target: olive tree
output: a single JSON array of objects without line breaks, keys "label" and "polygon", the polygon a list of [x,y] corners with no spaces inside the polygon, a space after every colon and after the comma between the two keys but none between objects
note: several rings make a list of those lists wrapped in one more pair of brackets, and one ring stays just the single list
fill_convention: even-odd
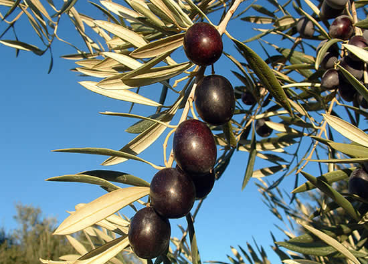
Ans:
[{"label": "olive tree", "polygon": [[[147,114],[105,112],[104,115],[138,119],[127,131],[137,135],[119,150],[94,147],[66,148],[55,151],[108,156],[103,165],[108,166],[132,160],[150,165],[157,170],[150,183],[132,175],[135,173],[110,170],[94,170],[53,177],[47,180],[91,183],[101,186],[107,193],[88,204],[76,204],[76,210],[55,229],[54,235],[69,235],[82,230],[90,241],[89,249],[74,239],[72,244],[80,254],[61,262],[41,259],[42,263],[122,263],[121,252],[134,252],[145,262],[201,263],[196,241],[194,219],[215,181],[222,176],[232,158],[240,152],[248,152],[244,178],[239,184],[243,190],[252,178],[260,180],[259,187],[266,204],[279,219],[286,219],[296,233],[286,232],[286,241],[275,241],[274,250],[284,263],[367,263],[366,200],[367,169],[364,165],[368,158],[368,137],[364,131],[368,96],[367,85],[368,37],[365,0],[349,1],[324,0],[320,2],[307,0],[284,1],[270,0],[250,3],[239,0],[230,1],[152,0],[101,1],[91,3],[102,14],[83,14],[76,10],[76,0],[66,1],[59,7],[52,1],[43,4],[38,0],[0,0],[0,5],[7,7],[1,17],[9,26],[0,36],[0,43],[21,50],[31,51],[37,55],[51,54],[53,40],[60,40],[73,47],[76,52],[63,58],[76,60],[76,70],[84,76],[80,84],[90,91],[131,104],[131,110],[138,105],[150,106],[151,112]],[[13,39],[3,39],[4,33],[13,28],[21,16],[25,16],[44,45],[40,47]],[[59,23],[64,15],[70,18],[86,47],[80,48],[59,36]],[[270,263],[263,249],[258,249],[261,259],[248,243],[248,253],[240,246],[241,254],[232,247],[236,259],[229,257],[231,263]],[[162,164],[141,158],[140,154],[163,137]],[[232,81],[216,74],[217,60],[222,55],[231,62]],[[186,217],[187,227],[182,229],[182,237],[170,237],[170,218]],[[236,20],[259,33],[252,36],[245,35],[243,30],[231,30]],[[286,179],[294,182],[295,190],[286,190],[287,196],[279,190],[279,184]],[[311,206],[298,196],[307,191],[317,203]],[[141,94],[147,87],[157,90],[158,97],[154,99]],[[135,208],[136,215],[126,215],[120,212],[125,207]],[[349,188],[337,188],[347,182],[352,173]],[[256,41],[262,53],[250,47]],[[96,244],[92,238],[99,238],[103,243]],[[191,208],[195,199],[199,200],[196,208]],[[308,171],[319,171],[319,175],[311,175]],[[255,164],[267,164],[256,170]],[[317,197],[313,189],[317,189],[322,195]],[[300,186],[300,177],[307,181]],[[264,178],[273,179],[270,185]],[[213,21],[217,15],[219,23]]]}]

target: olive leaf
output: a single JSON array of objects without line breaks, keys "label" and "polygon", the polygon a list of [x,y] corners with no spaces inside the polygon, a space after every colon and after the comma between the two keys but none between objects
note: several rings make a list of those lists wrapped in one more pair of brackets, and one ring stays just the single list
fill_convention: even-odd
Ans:
[{"label": "olive leaf", "polygon": [[88,81],[81,81],[83,82],[79,82],[82,86],[91,91],[111,98],[119,100],[131,102],[150,106],[160,106],[160,104],[136,93],[128,90],[110,90],[99,88],[96,82]]},{"label": "olive leaf", "polygon": [[62,235],[71,234],[81,230],[98,222],[113,214],[124,207],[145,196],[149,194],[149,187],[127,187],[129,188],[118,189],[114,191],[108,193],[87,204],[78,210],[73,213],[61,223],[54,233],[56,235]]},{"label": "olive leaf", "polygon": [[259,57],[260,56],[243,43],[233,38],[232,39],[236,45],[242,52],[244,56],[248,62],[250,67],[256,74],[265,88],[269,91],[276,100],[279,103],[293,116],[292,110],[288,101],[285,93],[280,84],[271,70],[268,66],[264,61],[264,60]]},{"label": "olive leaf", "polygon": [[328,124],[342,135],[347,138],[363,146],[368,147],[368,136],[365,132],[348,122],[342,119],[335,116],[326,114],[322,114]]}]

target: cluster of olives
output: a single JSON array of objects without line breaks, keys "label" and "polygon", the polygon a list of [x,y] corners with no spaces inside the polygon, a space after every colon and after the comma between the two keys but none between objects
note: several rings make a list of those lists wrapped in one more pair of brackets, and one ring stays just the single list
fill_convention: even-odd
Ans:
[{"label": "cluster of olives", "polygon": [[[363,82],[364,68],[365,63],[353,54],[345,51],[341,57],[337,45],[332,45],[323,56],[320,66],[325,71],[321,80],[321,87],[328,90],[338,89],[340,95],[345,101],[350,102],[354,100],[363,108],[367,108],[368,104],[364,98],[359,94],[356,91],[340,71],[335,67],[337,63],[359,80]],[[328,19],[334,19],[329,28],[329,34],[331,38],[340,39],[352,45],[362,48],[368,47],[368,31],[366,31],[361,35],[354,35],[354,24],[351,18],[346,13],[346,6],[349,0],[324,0],[321,6],[321,17]],[[314,31],[314,25],[306,16],[299,19],[296,27],[301,37],[309,38],[313,37]],[[316,52],[318,53],[327,40],[323,40],[318,46]]]},{"label": "cluster of olives", "polygon": [[[205,198],[213,188],[215,180],[214,167],[217,157],[217,147],[212,132],[206,123],[213,125],[223,125],[232,118],[235,107],[235,98],[232,85],[225,77],[218,75],[210,75],[199,80],[195,93],[194,99],[197,112],[204,122],[194,119],[185,120],[178,125],[173,138],[173,152],[177,166],[173,168],[164,168],[155,174],[150,185],[150,207],[145,207],[137,212],[131,221],[128,235],[131,246],[136,255],[141,258],[150,259],[165,253],[169,246],[171,231],[169,219],[184,217],[189,213],[196,199]],[[209,24],[201,22],[195,24],[188,29],[184,38],[184,49],[188,58],[194,63],[201,66],[210,66],[219,59],[222,53],[223,46],[221,36],[215,27]]]}]

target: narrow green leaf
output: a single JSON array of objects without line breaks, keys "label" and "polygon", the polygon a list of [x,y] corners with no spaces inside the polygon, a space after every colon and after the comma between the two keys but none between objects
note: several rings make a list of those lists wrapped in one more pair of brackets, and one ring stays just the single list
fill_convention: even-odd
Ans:
[{"label": "narrow green leaf", "polygon": [[177,48],[183,45],[183,41],[184,35],[186,33],[182,33],[164,38],[162,38],[156,41],[151,42],[146,45],[136,49],[131,53],[130,52],[130,56],[137,58],[148,58],[160,55],[169,51],[175,50]]},{"label": "narrow green leaf", "polygon": [[131,154],[125,152],[119,151],[103,148],[70,148],[68,149],[62,149],[54,150],[54,152],[64,152],[73,153],[88,154],[101,155],[119,157],[127,159],[130,159],[146,163],[157,169],[161,169],[164,167],[157,166],[150,162]]},{"label": "narrow green leaf", "polygon": [[92,264],[105,263],[107,262],[121,252],[127,247],[129,246],[129,241],[128,237],[122,236],[104,244],[101,246],[94,249],[81,257],[75,262],[73,263],[78,264]]},{"label": "narrow green leaf", "polygon": [[226,138],[228,142],[231,147],[236,147],[237,141],[233,132],[233,129],[231,120],[226,123],[227,124],[222,125],[223,131]]},{"label": "narrow green leaf", "polygon": [[123,82],[128,85],[133,87],[144,86],[163,81],[167,80],[180,74],[191,67],[192,63],[188,62],[186,63],[180,63],[180,64],[164,66],[152,68],[147,71],[144,73],[138,75],[131,78],[123,79]]},{"label": "narrow green leaf", "polygon": [[18,6],[21,1],[22,0],[16,0],[9,10],[7,12],[2,18],[2,20],[5,20],[8,16],[12,14],[13,12]]},{"label": "narrow green leaf", "polygon": [[367,29],[368,29],[368,18],[364,18],[366,19],[363,19],[359,21],[356,23],[355,22],[355,26],[360,28]]},{"label": "narrow green leaf", "polygon": [[124,207],[145,196],[149,194],[149,187],[130,187],[126,188],[122,188],[108,193],[104,195],[85,205],[73,213],[61,223],[54,233],[56,235],[62,235],[71,234],[84,229],[100,221],[113,214]]},{"label": "narrow green leaf", "polygon": [[353,86],[358,92],[360,94],[364,97],[365,100],[368,100],[368,89],[358,80],[349,72],[344,68],[342,66],[338,65],[338,67],[340,71],[349,82],[349,83],[353,85]]},{"label": "narrow green leaf", "polygon": [[256,11],[262,14],[266,15],[270,17],[275,17],[275,14],[264,7],[265,6],[253,4],[250,6]]},{"label": "narrow green leaf", "polygon": [[249,16],[241,18],[241,20],[257,24],[269,24],[274,23],[275,19],[273,18],[268,17],[252,16]]},{"label": "narrow green leaf", "polygon": [[12,40],[0,40],[0,43],[7,46],[17,49],[28,51],[31,51],[37,55],[39,55],[39,56],[44,54],[44,51],[41,50],[37,47],[33,45],[25,43],[20,41]]},{"label": "narrow green leaf", "polygon": [[293,115],[292,110],[288,101],[286,95],[279,82],[275,76],[272,71],[260,56],[243,43],[235,39],[232,39],[237,46],[242,52],[244,56],[248,62],[250,67],[255,73],[258,77],[265,88],[270,92],[277,102],[281,104],[291,115]]},{"label": "narrow green leaf", "polygon": [[[121,151],[137,155],[142,152],[158,139],[168,126],[158,123],[154,123],[156,124],[151,125],[145,130],[123,147],[120,151]],[[179,107],[181,101],[183,100],[181,96],[177,101],[165,114],[160,120],[168,124],[169,124]],[[126,161],[127,159],[123,157],[117,157],[113,156],[104,161],[101,165],[114,165]]]},{"label": "narrow green leaf", "polygon": [[190,213],[186,215],[186,219],[188,224],[189,235],[191,247],[191,251],[192,261],[193,264],[201,264],[201,262],[199,252],[197,245],[196,237],[195,232],[194,225],[193,223],[191,214]]},{"label": "narrow green leaf", "polygon": [[[319,180],[326,182],[330,184],[337,181],[343,180],[348,178],[355,168],[356,167],[351,167],[353,168],[350,168],[329,172],[318,177],[316,178]],[[315,185],[308,181],[293,190],[292,193],[295,193],[304,192],[315,188]]]},{"label": "narrow green leaf", "polygon": [[303,254],[315,256],[326,256],[336,252],[337,250],[331,246],[324,244],[326,243],[320,242],[305,243],[295,242],[274,242],[279,246],[284,247],[290,250]]},{"label": "narrow green leaf", "polygon": [[272,175],[286,168],[288,166],[286,165],[279,165],[277,166],[267,167],[254,171],[252,175],[253,178],[259,178],[267,176]]},{"label": "narrow green leaf", "polygon": [[143,104],[141,105],[156,106],[154,107],[160,106],[160,104],[154,101],[149,99],[129,90],[109,90],[98,87],[96,82],[88,81],[81,81],[83,82],[79,82],[82,86],[91,91],[114,99],[131,102],[134,103]]},{"label": "narrow green leaf", "polygon": [[130,4],[133,9],[140,13],[153,24],[158,27],[165,27],[165,24],[152,12],[137,1],[130,1]]},{"label": "narrow green leaf", "polygon": [[107,181],[111,181],[126,184],[135,186],[148,187],[150,186],[150,184],[144,180],[140,178],[123,172],[108,170],[94,170],[90,171],[87,171],[81,172],[75,175],[87,175],[100,178],[105,180]]},{"label": "narrow green leaf", "polygon": [[360,264],[360,263],[356,257],[345,247],[343,245],[333,238],[313,227],[306,224],[300,222],[301,225],[306,229],[318,237],[326,243],[331,246],[344,255],[355,264]]},{"label": "narrow green leaf", "polygon": [[328,145],[332,148],[343,153],[352,157],[361,158],[368,158],[368,148],[357,145],[351,144],[346,144],[333,142],[329,142]]},{"label": "narrow green leaf", "polygon": [[325,194],[328,196],[343,208],[344,208],[347,213],[354,219],[358,222],[360,220],[360,216],[358,212],[347,199],[343,197],[340,193],[335,190],[327,183],[319,179],[314,177],[311,175],[307,173],[302,171],[302,175],[309,181],[313,184]]},{"label": "narrow green leaf", "polygon": [[319,160],[309,159],[309,161],[319,162],[328,163],[360,163],[367,162],[368,160],[368,158],[351,158],[349,159],[328,159],[324,160],[324,159]]},{"label": "narrow green leaf", "polygon": [[88,175],[61,175],[63,176],[58,176],[46,179],[48,180],[46,181],[52,181],[71,182],[77,182],[93,184],[99,185],[107,188],[111,190],[115,190],[121,188],[111,183],[106,180],[96,177]]},{"label": "narrow green leaf", "polygon": [[343,136],[363,146],[368,147],[368,136],[365,132],[348,122],[342,119],[335,116],[326,114],[322,114],[328,124],[337,131]]},{"label": "narrow green leaf", "polygon": [[244,189],[247,184],[249,180],[252,176],[257,152],[256,145],[256,141],[255,130],[253,127],[252,132],[252,137],[250,146],[251,146],[247,164],[247,166],[245,174],[242,185],[242,190],[244,190]]},{"label": "narrow green leaf", "polygon": [[143,37],[133,31],[130,30],[120,25],[119,25],[109,22],[101,20],[97,20],[93,22],[98,26],[102,28],[120,38],[128,42],[137,47],[140,47],[146,45],[147,43]]},{"label": "narrow green leaf", "polygon": [[352,53],[365,62],[368,63],[368,51],[364,49],[354,45],[348,44],[342,44],[342,46]]}]

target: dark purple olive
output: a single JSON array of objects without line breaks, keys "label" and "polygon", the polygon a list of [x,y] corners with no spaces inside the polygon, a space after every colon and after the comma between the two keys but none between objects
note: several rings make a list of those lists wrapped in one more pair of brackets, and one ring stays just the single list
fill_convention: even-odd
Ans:
[{"label": "dark purple olive", "polygon": [[206,124],[198,120],[192,119],[182,122],[176,129],[173,140],[173,150],[175,159],[179,167],[187,173],[192,174],[204,174],[210,172],[213,168],[216,162],[217,152],[216,144],[212,133]]},{"label": "dark purple olive", "polygon": [[340,15],[342,15],[343,12],[348,1],[349,0],[324,0],[321,7],[321,16],[326,19],[335,18]]},{"label": "dark purple olive", "polygon": [[222,53],[223,49],[223,45],[222,41],[221,36],[218,31],[215,27],[207,23],[203,22],[200,22],[193,25],[189,28],[185,34],[183,43],[185,52],[189,60],[198,65],[203,66],[207,66],[211,65],[217,61],[220,57]]},{"label": "dark purple olive", "polygon": [[243,92],[241,99],[244,104],[247,105],[252,105],[256,103],[256,100],[253,94],[249,91],[244,91],[246,92]]},{"label": "dark purple olive", "polygon": [[348,82],[344,76],[343,77],[341,73],[339,75],[339,85],[338,90],[340,95],[344,100],[348,102],[352,102],[354,99],[356,93],[356,89],[353,86],[353,85]]},{"label": "dark purple olive", "polygon": [[354,76],[356,78],[360,81],[363,77],[364,71],[364,62],[359,60],[360,61],[355,61],[350,58],[351,57],[346,56],[341,59],[340,66],[341,66]]},{"label": "dark purple olive", "polygon": [[301,17],[298,21],[296,27],[297,30],[301,37],[306,38],[312,38],[315,31],[313,22],[306,17]]},{"label": "dark purple olive", "polygon": [[339,74],[338,70],[334,69],[328,69],[323,75],[321,81],[321,87],[326,89],[328,90],[337,89],[339,85]]},{"label": "dark purple olive", "polygon": [[330,26],[329,31],[329,33],[332,38],[336,38],[340,39],[347,40],[351,37],[354,32],[354,27],[353,22],[348,15],[342,15],[335,18],[335,19]]},{"label": "dark purple olive", "polygon": [[[335,64],[338,60],[339,54],[338,50],[333,46],[331,46],[325,53],[322,59],[321,58],[320,67],[325,70],[333,68]],[[321,41],[316,50],[316,56],[322,47],[327,41],[328,40],[323,40],[325,41]]]},{"label": "dark purple olive", "polygon": [[171,232],[171,227],[168,219],[164,218],[157,214],[155,210],[151,207],[145,207],[137,212],[131,220],[129,229],[128,234],[129,241],[134,253],[139,257],[145,259],[150,259],[155,258],[164,253],[168,248],[170,240]]},{"label": "dark purple olive", "polygon": [[232,117],[234,112],[235,106],[235,97],[233,88],[230,82],[225,77],[218,75],[210,75],[205,77],[199,82],[194,95],[196,109],[200,117],[206,122],[212,125],[220,125],[224,124],[229,121]]},{"label": "dark purple olive", "polygon": [[364,199],[368,200],[368,174],[364,169],[360,168],[358,168],[353,171],[350,176],[349,179],[348,189],[350,194],[355,194]]},{"label": "dark purple olive", "polygon": [[368,102],[366,100],[361,94],[357,93],[356,92],[357,101],[360,106],[361,107],[365,109],[368,109]]},{"label": "dark purple olive", "polygon": [[189,213],[195,200],[195,187],[191,178],[180,170],[173,168],[164,168],[155,174],[150,185],[150,190],[151,206],[162,216],[166,218],[179,218],[184,216]]},{"label": "dark purple olive", "polygon": [[[366,39],[362,36],[354,36],[350,38],[348,44],[356,46],[360,48],[364,48],[368,46],[368,43]],[[351,60],[358,61],[362,61],[358,57],[349,51],[348,54],[348,55]]]},{"label": "dark purple olive", "polygon": [[257,120],[255,126],[255,130],[258,135],[262,137],[268,137],[273,131],[273,129],[266,125],[268,124],[264,123],[271,120],[268,118],[262,118]]}]

